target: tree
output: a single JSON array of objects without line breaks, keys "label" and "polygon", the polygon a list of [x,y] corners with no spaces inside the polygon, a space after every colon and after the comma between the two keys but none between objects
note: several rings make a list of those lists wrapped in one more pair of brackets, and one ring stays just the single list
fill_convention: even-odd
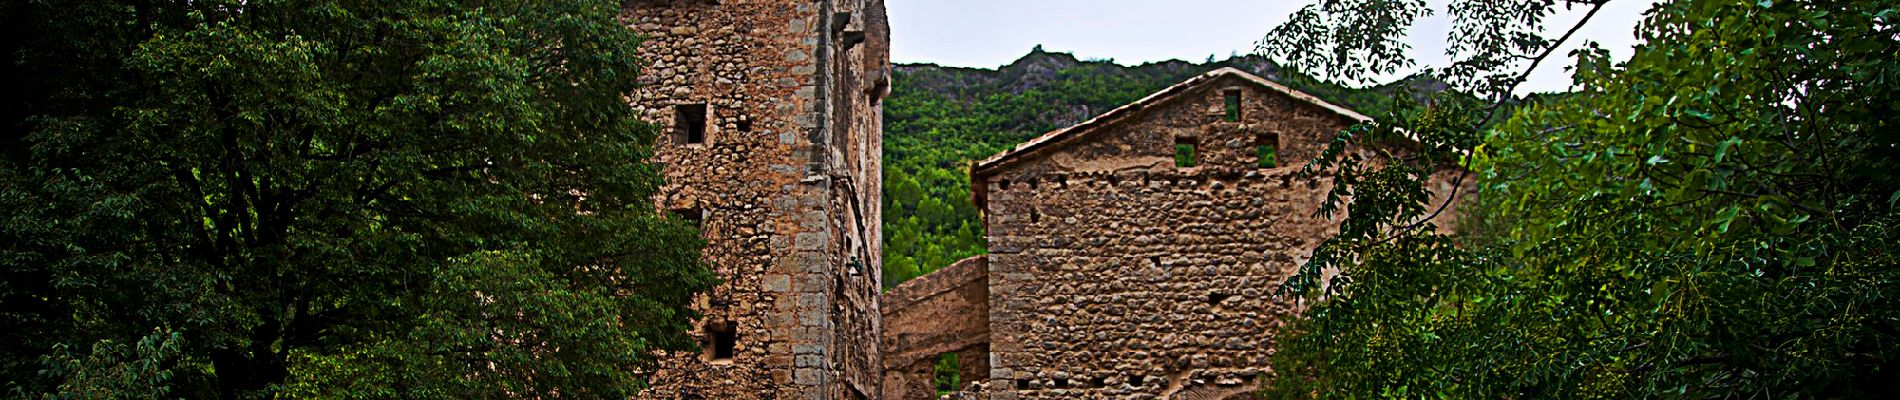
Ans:
[{"label": "tree", "polygon": [[626,105],[637,79],[636,34],[619,22],[617,3],[582,1],[98,1],[4,3],[1,87],[11,94],[0,107],[0,235],[0,342],[0,372],[15,395],[90,386],[88,368],[45,368],[39,360],[61,349],[89,348],[108,361],[156,330],[176,334],[162,342],[178,351],[153,363],[175,396],[236,398],[285,396],[329,398],[626,397],[639,388],[658,351],[691,349],[689,300],[715,280],[698,258],[702,242],[689,224],[660,217],[650,199],[661,180],[650,159],[655,133]]},{"label": "tree", "polygon": [[[1337,169],[1341,183],[1334,205],[1351,204],[1339,236],[1327,241],[1287,289],[1312,301],[1306,316],[1283,333],[1269,394],[1279,397],[1891,398],[1900,340],[1896,235],[1900,135],[1885,116],[1895,113],[1900,36],[1891,2],[1675,0],[1650,9],[1639,31],[1645,43],[1628,62],[1616,63],[1594,46],[1576,54],[1577,92],[1526,99],[1507,121],[1491,122],[1523,74],[1518,68],[1544,60],[1561,41],[1517,34],[1542,31],[1534,22],[1571,2],[1454,2],[1454,48],[1491,53],[1466,57],[1447,70],[1493,103],[1444,102],[1401,110],[1342,134],[1342,146],[1411,140],[1421,141],[1417,158],[1372,165],[1334,157],[1311,167]],[[1469,168],[1480,189],[1456,235],[1437,233],[1423,218],[1444,209],[1420,195],[1421,171],[1453,164]],[[1342,28],[1325,15],[1382,6],[1421,7],[1407,1],[1323,1],[1275,32],[1384,31],[1390,27]],[[1331,59],[1304,59],[1328,66],[1393,62],[1385,52],[1353,53],[1356,42],[1341,41]],[[1301,58],[1299,40],[1341,40],[1315,34],[1269,47],[1285,57]],[[1338,279],[1319,283],[1316,273],[1339,267]],[[1593,15],[1601,1],[1577,4]],[[1390,19],[1344,23],[1390,24]]]}]

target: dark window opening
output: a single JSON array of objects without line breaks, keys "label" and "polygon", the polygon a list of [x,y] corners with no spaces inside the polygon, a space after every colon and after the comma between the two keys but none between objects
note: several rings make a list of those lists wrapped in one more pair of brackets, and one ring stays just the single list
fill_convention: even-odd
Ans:
[{"label": "dark window opening", "polygon": [[1219,293],[1212,293],[1208,295],[1207,300],[1210,305],[1218,305],[1228,298],[1230,295]]},{"label": "dark window opening", "polygon": [[1237,89],[1229,89],[1223,92],[1224,98],[1225,110],[1224,117],[1227,122],[1239,122],[1241,115],[1241,92]]},{"label": "dark window opening", "polygon": [[1129,380],[1129,384],[1135,387],[1139,387],[1143,385],[1145,380],[1145,376],[1143,375],[1136,374],[1130,376]]},{"label": "dark window opening", "polygon": [[702,144],[706,141],[707,127],[707,105],[702,104],[686,104],[676,106],[676,119],[675,135],[679,142],[685,144]]},{"label": "dark window opening", "polygon": [[1053,386],[1056,388],[1066,388],[1070,387],[1070,383],[1068,379],[1056,379]]},{"label": "dark window opening", "polygon": [[1030,390],[1031,384],[1029,380],[1024,379],[1022,380],[1016,380],[1016,390]]},{"label": "dark window opening", "polygon": [[1151,256],[1150,259],[1151,263],[1156,267],[1161,267],[1162,265],[1160,257],[1156,256]]},{"label": "dark window opening", "polygon": [[1175,144],[1175,166],[1182,168],[1193,167],[1198,164],[1197,144],[1195,139],[1191,137],[1177,137]]},{"label": "dark window opening", "polygon": [[1091,387],[1105,387],[1107,386],[1105,377],[1098,376],[1093,378],[1091,382]]},{"label": "dark window opening", "polygon": [[748,119],[743,119],[736,122],[736,127],[738,131],[743,132],[752,132],[752,122]]},{"label": "dark window opening", "polygon": [[730,360],[734,357],[736,346],[736,329],[730,324],[711,324],[707,325],[708,335],[713,342],[708,350],[709,359],[713,361]]},{"label": "dark window opening", "polygon": [[1037,210],[1033,208],[1029,210],[1030,218],[1030,223],[1040,223],[1040,214]]},{"label": "dark window opening", "polygon": [[939,397],[956,391],[960,383],[960,367],[958,358],[956,353],[942,353],[937,358],[934,368],[933,384]]},{"label": "dark window opening", "polygon": [[674,217],[683,221],[687,221],[697,229],[704,230],[704,212],[697,208],[687,208],[685,209],[678,209],[670,211]]},{"label": "dark window opening", "polygon": [[1275,168],[1279,166],[1278,152],[1279,142],[1277,134],[1267,133],[1256,136],[1255,144],[1256,166],[1262,168]]},{"label": "dark window opening", "polygon": [[1006,190],[1010,189],[1011,185],[1011,181],[1006,179],[999,181],[999,188],[1002,190]]}]

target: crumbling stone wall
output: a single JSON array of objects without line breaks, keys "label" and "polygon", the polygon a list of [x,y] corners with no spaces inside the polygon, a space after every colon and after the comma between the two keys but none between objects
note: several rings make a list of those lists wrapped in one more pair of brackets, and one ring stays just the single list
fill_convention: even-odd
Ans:
[{"label": "crumbling stone wall", "polygon": [[[641,49],[645,85],[632,95],[633,106],[665,130],[655,154],[667,180],[658,202],[662,207],[700,220],[708,245],[704,257],[723,280],[696,307],[705,317],[696,335],[703,346],[714,347],[715,331],[730,330],[734,345],[730,359],[709,352],[665,355],[643,397],[672,399],[869,398],[880,390],[877,342],[879,268],[880,238],[875,228],[880,217],[881,123],[880,101],[888,86],[888,37],[882,0],[632,0],[625,3],[624,21],[649,37]],[[704,129],[685,128],[702,114]]]},{"label": "crumbling stone wall", "polygon": [[[1229,74],[1213,76],[1126,113],[1093,123],[1063,142],[1004,158],[1000,164],[979,166],[975,175],[984,208],[989,242],[991,397],[1001,399],[1139,398],[1247,398],[1273,355],[1273,332],[1300,310],[1291,300],[1273,297],[1272,290],[1309,258],[1313,248],[1336,231],[1336,223],[1314,215],[1332,182],[1332,176],[1299,177],[1299,166],[1317,156],[1332,134],[1357,122],[1356,117]],[[1278,167],[1256,166],[1256,147],[1263,139],[1277,142]],[[1194,167],[1176,167],[1176,143],[1193,143],[1198,159]],[[1238,122],[1225,121],[1227,93],[1239,93],[1241,109]]]},{"label": "crumbling stone wall", "polygon": [[924,276],[904,282],[883,295],[882,314],[883,318],[880,348],[883,352],[883,399],[935,399],[934,368],[938,357],[947,353],[957,353],[960,378],[966,382],[981,381],[989,377],[989,315],[988,264],[985,255],[962,260]]}]

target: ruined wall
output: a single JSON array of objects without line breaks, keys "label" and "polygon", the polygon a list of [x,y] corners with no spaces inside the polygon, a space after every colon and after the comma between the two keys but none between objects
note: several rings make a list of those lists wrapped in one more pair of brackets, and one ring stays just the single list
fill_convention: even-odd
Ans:
[{"label": "ruined wall", "polygon": [[[641,46],[645,85],[631,97],[646,119],[666,129],[655,154],[668,179],[657,203],[688,218],[699,218],[709,244],[704,256],[724,282],[702,298],[696,308],[706,316],[695,333],[707,352],[665,355],[644,397],[673,399],[826,398],[867,398],[878,391],[876,336],[878,268],[863,268],[880,253],[875,224],[879,220],[877,171],[881,168],[879,91],[873,90],[888,73],[887,37],[881,1],[691,0],[636,0],[626,2],[624,21],[649,37]],[[728,331],[734,340],[730,359],[715,356],[716,331]],[[704,129],[689,135],[686,126],[702,114]]]},{"label": "ruined wall", "polygon": [[[1133,114],[1095,126],[1087,139],[1028,155],[981,178],[987,190],[992,365],[989,386],[995,398],[1225,398],[1252,390],[1271,357],[1272,332],[1298,309],[1270,294],[1335,228],[1332,222],[1313,216],[1332,178],[1296,176],[1300,163],[1315,157],[1331,134],[1355,122],[1335,113],[1230,76],[1194,88]],[[1263,134],[1277,134],[1279,168],[1256,167],[1255,146]],[[1197,143],[1198,166],[1178,169],[1173,162],[1176,142]],[[1224,122],[1224,91],[1241,93],[1241,121]]]},{"label": "ruined wall", "polygon": [[882,328],[880,348],[883,352],[883,400],[936,399],[933,384],[935,363],[941,354],[958,353],[959,373],[965,382],[983,380],[989,376],[989,315],[988,264],[985,255],[962,260],[930,274],[902,283],[882,296]]}]

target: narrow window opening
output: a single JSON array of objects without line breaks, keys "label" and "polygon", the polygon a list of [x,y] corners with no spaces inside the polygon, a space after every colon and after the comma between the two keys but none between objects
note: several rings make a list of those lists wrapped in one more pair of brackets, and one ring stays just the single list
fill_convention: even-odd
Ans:
[{"label": "narrow window opening", "polygon": [[1265,133],[1256,136],[1255,144],[1256,166],[1262,168],[1277,168],[1279,164],[1278,150],[1279,146],[1278,134]]},{"label": "narrow window opening", "polygon": [[1183,168],[1193,167],[1198,164],[1197,143],[1196,138],[1182,136],[1176,138],[1174,155],[1176,167]]},{"label": "narrow window opening", "polygon": [[1224,92],[1224,102],[1225,108],[1224,117],[1227,122],[1238,122],[1241,117],[1241,92],[1237,89],[1229,89]]},{"label": "narrow window opening", "polygon": [[698,104],[685,104],[676,106],[675,127],[675,135],[679,142],[685,144],[704,144],[707,132],[707,104],[700,103]]},{"label": "narrow window opening", "polygon": [[736,329],[732,324],[728,323],[707,324],[706,329],[709,337],[712,342],[708,349],[707,357],[709,361],[728,361],[732,360],[736,351]]},{"label": "narrow window opening", "polygon": [[1033,208],[1029,210],[1030,218],[1030,223],[1040,223],[1040,214],[1037,210]]},{"label": "narrow window opening", "polygon": [[956,353],[942,353],[936,359],[933,384],[939,397],[943,396],[956,391],[960,384],[960,378],[959,374],[960,368],[958,357]]},{"label": "narrow window opening", "polygon": [[1162,263],[1160,257],[1156,256],[1152,256],[1149,258],[1151,262],[1155,267],[1161,267]]}]

